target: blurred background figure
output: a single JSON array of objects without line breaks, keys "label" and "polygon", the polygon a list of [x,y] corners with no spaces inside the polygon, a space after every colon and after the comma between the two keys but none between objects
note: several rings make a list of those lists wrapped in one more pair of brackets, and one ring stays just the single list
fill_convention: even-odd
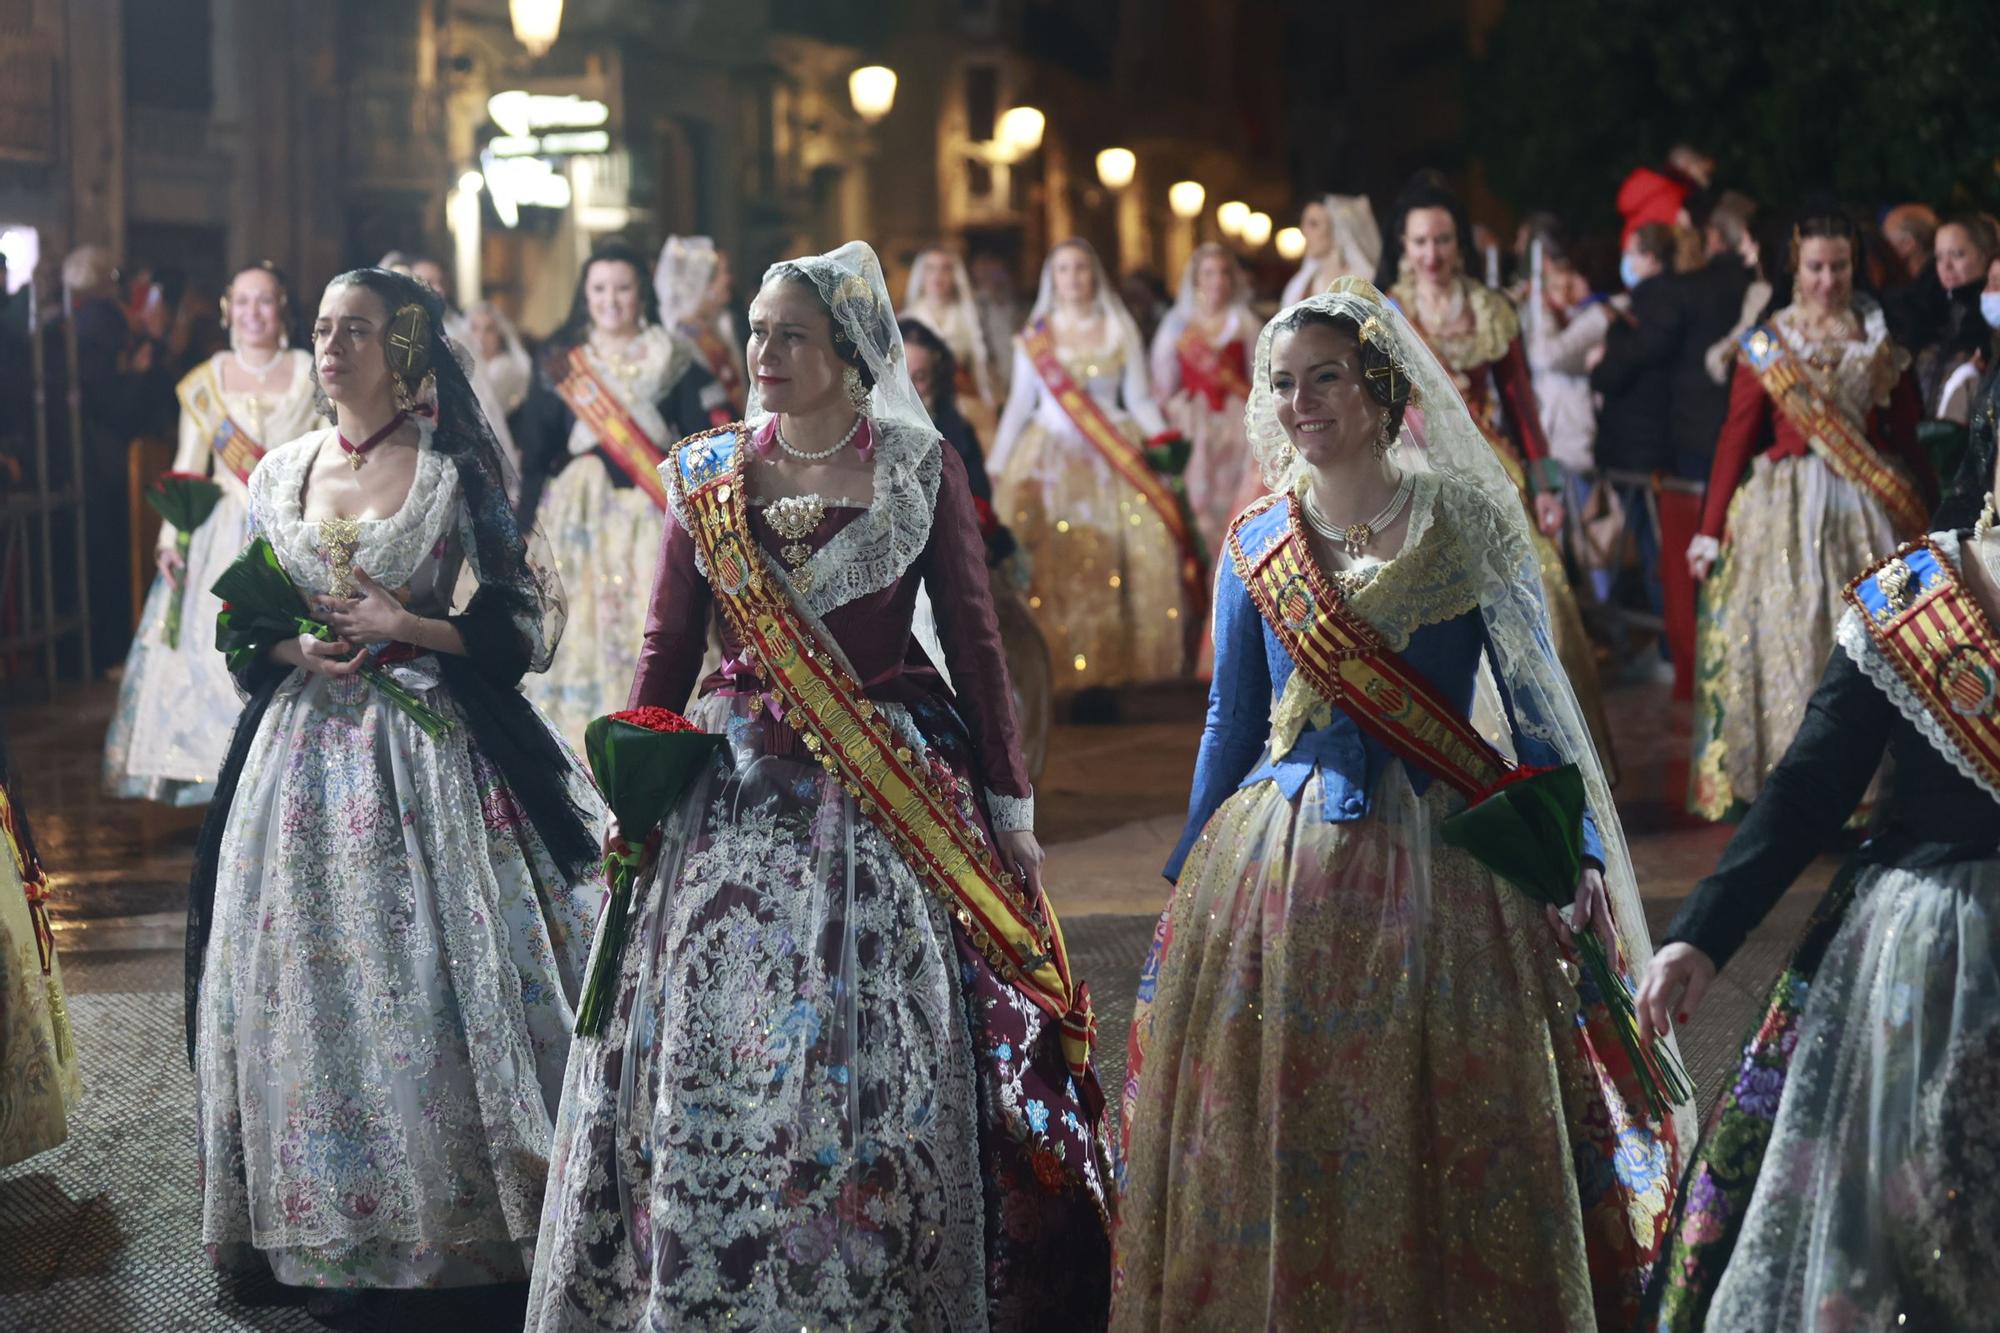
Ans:
[{"label": "blurred background figure", "polygon": [[963,261],[951,251],[934,246],[919,252],[912,264],[898,316],[902,321],[920,321],[950,348],[956,370],[955,397],[959,408],[982,435],[990,437],[997,422],[999,398],[995,390],[992,368],[995,358],[988,344],[975,292]]},{"label": "blurred background figure", "polygon": [[747,409],[747,381],[743,341],[729,307],[734,285],[727,257],[710,238],[702,236],[670,236],[662,247],[654,278],[663,322],[693,345],[700,365],[717,381],[728,400],[732,417],[741,418]]},{"label": "blurred background figure", "polygon": [[1191,452],[1183,479],[1205,550],[1213,557],[1221,550],[1226,527],[1243,506],[1264,492],[1259,467],[1250,450],[1243,419],[1249,392],[1249,367],[1263,323],[1250,308],[1248,283],[1235,257],[1222,244],[1208,243],[1197,248],[1184,267],[1178,300],[1155,333],[1151,350],[1152,389],[1169,424],[1190,440]]},{"label": "blurred background figure", "polygon": [[1348,275],[1371,277],[1380,261],[1382,237],[1369,199],[1364,195],[1327,194],[1308,201],[1301,211],[1299,226],[1306,243],[1305,256],[1283,290],[1280,305],[1287,306],[1323,290],[1337,277]]},{"label": "blurred background figure", "polygon": [[507,462],[511,498],[518,500],[522,456],[513,429],[533,381],[533,362],[513,323],[495,302],[480,300],[464,311],[464,346],[473,360],[471,385]]}]

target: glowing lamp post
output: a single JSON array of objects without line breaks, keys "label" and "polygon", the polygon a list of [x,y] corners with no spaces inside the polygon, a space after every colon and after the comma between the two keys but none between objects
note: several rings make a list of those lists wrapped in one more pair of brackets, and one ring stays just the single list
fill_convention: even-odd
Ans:
[{"label": "glowing lamp post", "polygon": [[535,58],[539,59],[553,46],[559,34],[563,11],[563,0],[510,0],[509,13],[515,38]]},{"label": "glowing lamp post", "polygon": [[1000,116],[996,126],[996,140],[1010,160],[1018,160],[1038,150],[1042,143],[1046,127],[1046,118],[1043,112],[1033,106],[1021,105],[1010,108]]},{"label": "glowing lamp post", "polygon": [[1244,221],[1240,233],[1240,239],[1251,250],[1261,249],[1272,238],[1273,220],[1267,213],[1252,211]]},{"label": "glowing lamp post", "polygon": [[1176,218],[1190,222],[1200,216],[1206,199],[1206,189],[1198,182],[1184,179],[1171,185],[1168,192],[1169,207]]},{"label": "glowing lamp post", "polygon": [[874,124],[884,118],[892,109],[899,79],[894,71],[884,66],[874,65],[857,68],[849,76],[849,90],[852,107],[865,123]]},{"label": "glowing lamp post", "polygon": [[1218,227],[1226,236],[1240,238],[1247,220],[1251,214],[1251,210],[1247,203],[1239,200],[1230,200],[1219,205],[1216,215]]},{"label": "glowing lamp post", "polygon": [[1306,250],[1306,240],[1301,229],[1294,226],[1289,226],[1278,231],[1275,238],[1277,252],[1281,258],[1289,262],[1295,262],[1302,258]]},{"label": "glowing lamp post", "polygon": [[1096,169],[1100,181],[1107,189],[1117,192],[1128,188],[1136,176],[1136,156],[1131,150],[1120,147],[1102,149],[1096,156]]}]

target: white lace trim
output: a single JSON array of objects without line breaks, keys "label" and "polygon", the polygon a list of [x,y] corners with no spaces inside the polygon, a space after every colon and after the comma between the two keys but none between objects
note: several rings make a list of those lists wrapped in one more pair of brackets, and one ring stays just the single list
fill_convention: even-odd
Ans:
[{"label": "white lace trim", "polygon": [[[676,437],[659,412],[657,404],[675,386],[697,358],[693,344],[683,336],[657,325],[649,327],[634,340],[639,348],[638,369],[628,382],[587,341],[580,344],[603,384],[609,387],[619,402],[660,449],[669,449]],[[588,453],[601,442],[579,417],[575,422],[567,445],[572,456]]]},{"label": "white lace trim", "polygon": [[[1957,771],[1999,802],[2000,789],[1985,778],[1962,752],[1924,702],[1911,691],[1893,665],[1882,655],[1861,620],[1861,613],[1850,606],[1836,627],[1836,641],[1863,674],[1894,704],[1901,715],[1912,724],[1925,741],[1950,762]],[[1961,562],[1960,544],[1955,532],[1931,533],[1931,539],[1956,568]]]},{"label": "white lace trim", "polygon": [[1795,303],[1775,313],[1770,321],[1789,345],[1808,376],[1843,409],[1857,418],[1864,418],[1873,407],[1886,405],[1900,365],[1891,341],[1883,308],[1873,298],[1857,293],[1852,303],[1861,321],[1862,338],[1840,345],[1840,359],[1831,372],[1822,371],[1811,361],[1811,354],[1819,345],[1803,337],[1797,327],[1798,309]]},{"label": "white lace trim", "polygon": [[1032,791],[1025,797],[1007,796],[986,788],[984,793],[995,832],[1033,831],[1034,823],[1034,795]]},{"label": "white lace trim", "polygon": [[[448,458],[432,449],[434,428],[428,420],[418,417],[419,457],[408,495],[397,512],[382,519],[362,519],[354,561],[387,588],[405,587],[438,541],[452,529],[459,512],[458,474]],[[335,432],[331,427],[307,434],[268,453],[250,479],[252,519],[256,531],[267,537],[292,580],[306,593],[331,591],[331,570],[320,554],[318,521],[304,519],[302,489],[319,450]]]},{"label": "white lace trim", "polygon": [[[820,617],[855,599],[889,587],[902,577],[928,544],[942,470],[943,446],[937,434],[904,423],[874,420],[874,496],[863,512],[839,531],[801,567],[811,572],[812,592],[799,596],[788,575],[783,580],[804,610]],[[676,521],[690,529],[677,459],[671,457],[663,467],[668,480],[669,507]],[[739,449],[751,448],[749,426],[738,426]],[[694,554],[698,571],[707,579],[709,572],[698,543]],[[787,574],[773,561],[770,566],[782,576]]]}]

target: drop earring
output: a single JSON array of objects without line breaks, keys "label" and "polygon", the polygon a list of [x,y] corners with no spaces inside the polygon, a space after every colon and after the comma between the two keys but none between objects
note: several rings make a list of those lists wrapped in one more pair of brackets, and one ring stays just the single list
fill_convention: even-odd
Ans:
[{"label": "drop earring", "polygon": [[845,370],[843,377],[844,388],[849,401],[858,413],[867,405],[870,392],[857,369],[851,366]]}]

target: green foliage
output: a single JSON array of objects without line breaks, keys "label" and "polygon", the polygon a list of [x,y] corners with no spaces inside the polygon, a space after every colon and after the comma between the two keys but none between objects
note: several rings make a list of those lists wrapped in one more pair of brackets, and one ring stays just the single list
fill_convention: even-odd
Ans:
[{"label": "green foliage", "polygon": [[1688,141],[1717,156],[1720,179],[1780,207],[1818,191],[1868,205],[1921,199],[1947,209],[2000,204],[2000,22],[1989,0],[1512,0],[1470,77],[1471,143],[1499,193],[1519,208],[1554,208],[1586,229],[1612,224],[1617,186],[1633,167],[1662,162],[1673,143]]}]

